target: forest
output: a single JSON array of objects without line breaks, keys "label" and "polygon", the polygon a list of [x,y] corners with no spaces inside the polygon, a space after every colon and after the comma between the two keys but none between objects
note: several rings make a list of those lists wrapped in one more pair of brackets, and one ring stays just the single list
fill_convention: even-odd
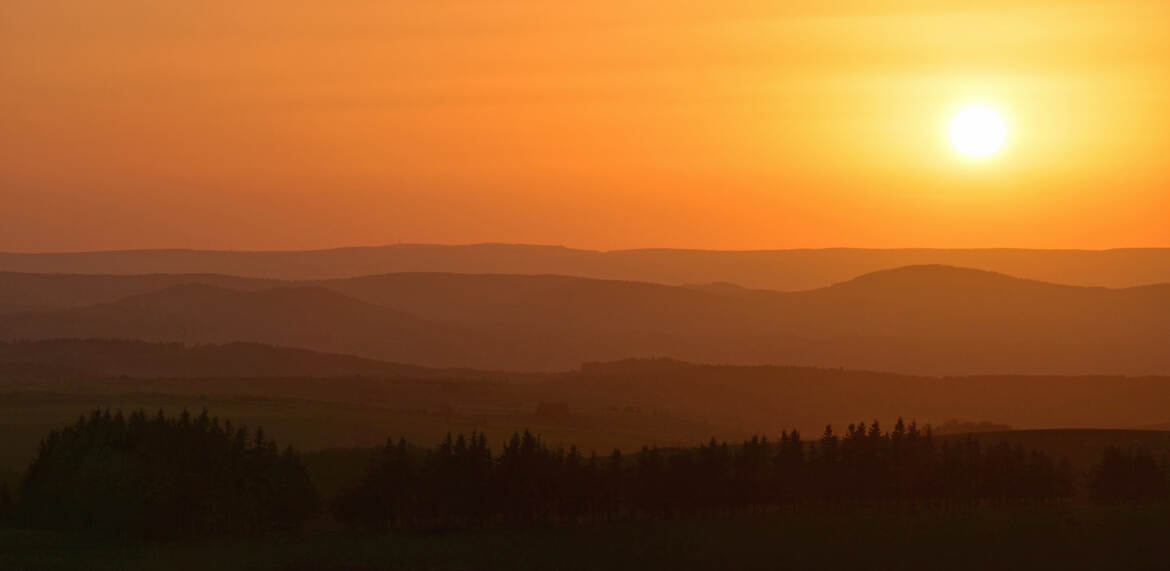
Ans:
[{"label": "forest", "polygon": [[[791,513],[846,512],[880,506],[900,510],[950,511],[1061,503],[1078,494],[1083,483],[1066,460],[1005,442],[986,446],[973,437],[945,440],[900,419],[887,431],[877,422],[851,424],[839,435],[829,426],[818,439],[805,439],[795,430],[783,432],[775,439],[759,436],[737,443],[711,441],[690,449],[646,447],[633,454],[584,452],[576,447],[552,448],[530,430],[515,434],[495,453],[483,433],[450,435],[433,447],[418,447],[398,438],[372,453],[365,474],[333,497],[323,499],[295,449],[281,449],[258,427],[251,431],[203,413],[175,415],[95,411],[46,436],[14,495],[6,488],[0,491],[0,520],[9,526],[88,532],[130,540],[254,535],[270,532],[296,532],[312,521],[331,517],[351,529],[369,531],[409,531],[560,526],[592,522],[768,517]],[[1141,449],[1124,450],[1110,446],[1092,472],[1084,476],[1083,488],[1096,503],[1166,502],[1170,488],[1166,458],[1155,458]]]},{"label": "forest", "polygon": [[128,539],[170,539],[232,534],[247,535],[270,530],[295,530],[317,512],[320,500],[313,484],[292,447],[280,451],[259,426],[252,432],[208,416],[206,411],[194,417],[184,411],[180,416],[168,418],[161,412],[151,417],[141,410],[126,415],[96,410],[70,426],[51,432],[41,443],[37,455],[23,475],[15,504],[9,498],[4,521],[33,528],[83,531]]}]

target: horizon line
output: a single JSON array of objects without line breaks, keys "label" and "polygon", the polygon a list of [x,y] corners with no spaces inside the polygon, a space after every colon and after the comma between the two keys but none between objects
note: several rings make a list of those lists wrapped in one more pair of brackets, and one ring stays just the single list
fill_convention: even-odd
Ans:
[{"label": "horizon line", "polygon": [[922,246],[882,247],[846,246],[735,249],[678,247],[662,246],[607,249],[585,248],[556,244],[487,241],[463,243],[405,242],[308,248],[239,249],[176,247],[155,247],[32,251],[0,250],[0,255],[22,256],[151,253],[179,252],[200,253],[229,253],[233,254],[318,253],[352,250],[370,250],[400,248],[455,248],[500,247],[554,249],[601,254],[631,252],[684,252],[739,253],[809,252],[828,251],[1015,251],[1099,253],[1138,250],[1170,250],[1170,246],[1119,246],[1104,248],[1081,248],[1069,247],[1055,248],[1000,246],[978,247],[944,247]]}]

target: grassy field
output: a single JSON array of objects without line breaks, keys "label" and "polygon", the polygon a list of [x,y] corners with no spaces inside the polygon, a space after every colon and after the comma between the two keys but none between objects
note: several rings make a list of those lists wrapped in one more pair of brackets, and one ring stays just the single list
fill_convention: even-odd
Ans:
[{"label": "grassy field", "polygon": [[759,569],[1166,569],[1170,564],[1170,510],[1166,507],[1127,507],[1051,506],[1038,508],[942,513],[855,512],[836,514],[796,514],[764,520],[629,522],[543,529],[468,531],[439,534],[392,534],[377,536],[353,536],[334,531],[314,531],[298,537],[274,537],[263,540],[184,544],[108,545],[91,539],[25,531],[0,532],[0,568],[16,570],[148,570],[367,570],[380,569],[473,570],[724,569],[750,570]]}]

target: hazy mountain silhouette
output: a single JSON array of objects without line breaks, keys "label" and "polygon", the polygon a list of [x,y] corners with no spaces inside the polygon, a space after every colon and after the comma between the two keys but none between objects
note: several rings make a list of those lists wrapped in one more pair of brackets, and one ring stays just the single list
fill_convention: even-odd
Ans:
[{"label": "hazy mountain silhouette", "polygon": [[[759,291],[730,292],[547,276],[487,276],[400,274],[329,281],[321,285],[370,302],[452,322],[491,322],[500,332],[519,333],[536,354],[549,357],[543,368],[563,368],[577,361],[652,355],[665,355],[704,362],[801,364],[934,373],[1018,372],[1035,373],[1151,373],[1168,371],[1170,360],[1158,347],[1170,339],[1170,285],[1117,290],[1054,285],[974,270],[936,266],[916,266],[870,274],[826,288],[798,293]],[[495,363],[496,367],[515,368],[515,364]]]},{"label": "hazy mountain silhouette", "polygon": [[[1017,427],[1150,427],[1166,422],[1166,402],[1170,401],[1170,377],[980,375],[955,377],[935,377],[840,369],[777,366],[702,365],[667,359],[639,359],[585,364],[574,369],[540,375],[424,368],[346,356],[249,343],[187,346],[173,343],[61,339],[24,343],[0,343],[0,381],[40,380],[65,392],[84,393],[102,385],[82,381],[128,375],[140,380],[118,381],[105,390],[164,392],[177,395],[287,398],[428,410],[451,408],[504,415],[531,414],[541,402],[566,402],[579,425],[592,414],[630,408],[630,414],[661,414],[695,423],[704,431],[713,426],[751,430],[790,428],[818,430],[828,421],[840,427],[875,415],[880,418],[903,416],[937,424],[950,419],[988,420]],[[712,435],[686,430],[673,437],[704,439]]]},{"label": "hazy mountain silhouette", "polygon": [[618,250],[606,252],[550,246],[487,244],[454,246],[402,244],[389,246],[305,251],[251,252],[229,251],[161,250],[33,254],[0,253],[0,271],[45,273],[130,274],[165,273],[213,273],[280,279],[326,279],[386,273],[417,272],[552,274],[673,284],[728,282],[748,287],[793,291],[822,287],[873,271],[910,265],[941,264],[996,271],[1031,279],[1075,285],[1121,287],[1170,282],[1170,249],[1056,250],[998,249],[828,249],[729,251],[665,249]]},{"label": "hazy mountain silhouette", "polygon": [[0,366],[8,367],[0,372],[0,378],[60,379],[62,370],[68,372],[67,378],[121,377],[150,378],[224,378],[367,377],[381,379],[403,377],[417,379],[440,378],[480,378],[494,374],[469,370],[435,369],[304,349],[243,342],[220,344],[153,343],[137,340],[84,339],[51,339],[37,341],[0,343]]},{"label": "hazy mountain silhouette", "polygon": [[198,342],[251,341],[289,345],[430,366],[462,366],[501,370],[564,370],[582,362],[650,356],[666,356],[708,363],[810,365],[935,374],[1016,373],[1059,374],[1170,374],[1170,285],[1115,289],[1055,285],[976,270],[939,266],[914,266],[869,274],[827,288],[793,293],[753,290],[707,289],[553,276],[432,274],[394,274],[296,284],[258,291],[239,291],[204,285],[184,285],[88,307],[0,316],[0,338],[109,337]]},{"label": "hazy mountain silhouette", "polygon": [[639,359],[613,362],[584,364],[580,375],[567,375],[554,382],[530,383],[534,399],[558,399],[584,408],[611,405],[633,406],[645,411],[660,410],[725,425],[760,426],[795,426],[805,431],[831,420],[837,428],[873,415],[879,418],[902,415],[923,422],[941,422],[950,418],[980,419],[1010,424],[1015,428],[1048,427],[1126,427],[1144,423],[1153,424],[1166,417],[1165,404],[1170,398],[1170,377],[983,375],[951,377],[919,376],[867,371],[798,367],[703,365],[664,359]]},{"label": "hazy mountain silhouette", "polygon": [[316,287],[281,287],[258,291],[239,291],[201,284],[183,284],[113,302],[93,305],[82,308],[46,312],[7,314],[0,321],[0,336],[10,339],[71,337],[76,338],[115,338],[212,343],[252,341],[358,355],[375,355],[394,361],[403,356],[425,363],[451,362],[466,354],[474,354],[475,347],[450,330],[412,315],[352,299],[328,289]]},{"label": "hazy mountain silhouette", "polygon": [[312,282],[316,286],[330,289],[367,302],[408,311],[420,315],[442,320],[574,329],[584,332],[597,327],[620,329],[690,327],[699,319],[712,319],[726,307],[717,296],[687,288],[640,282],[602,280],[550,275],[491,275],[404,273]]},{"label": "hazy mountain silhouette", "polygon": [[254,290],[271,288],[282,283],[278,281],[211,274],[88,275],[82,274],[38,274],[7,272],[0,272],[0,313],[70,308],[115,301],[129,296],[150,293],[170,286],[197,283],[239,290]]},{"label": "hazy mountain silhouette", "polygon": [[695,290],[718,294],[729,295],[743,295],[757,290],[743,287],[737,284],[726,282],[711,282],[703,284],[683,284],[683,286]]}]

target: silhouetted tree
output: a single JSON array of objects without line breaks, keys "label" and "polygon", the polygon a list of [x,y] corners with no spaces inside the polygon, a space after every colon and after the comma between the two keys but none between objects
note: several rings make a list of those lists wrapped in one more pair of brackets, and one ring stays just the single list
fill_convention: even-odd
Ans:
[{"label": "silhouetted tree", "polygon": [[333,506],[338,518],[352,525],[379,528],[394,520],[401,525],[467,526],[499,521],[518,524],[624,518],[664,518],[765,513],[807,505],[860,505],[883,504],[963,507],[974,505],[1049,501],[1071,494],[1071,472],[1066,461],[1056,464],[1046,454],[1003,443],[985,447],[973,438],[946,440],[937,446],[931,432],[899,419],[891,431],[883,431],[878,422],[850,424],[841,439],[828,426],[817,442],[805,444],[797,431],[781,432],[778,441],[757,435],[734,447],[712,440],[697,447],[670,449],[644,447],[630,459],[615,450],[604,462],[593,453],[587,461],[577,448],[550,450],[537,435],[527,431],[513,434],[494,459],[482,434],[449,435],[425,454],[420,476],[415,477],[405,442],[388,446],[373,461],[361,483],[339,495]]},{"label": "silhouetted tree", "polygon": [[1091,474],[1089,489],[1094,500],[1105,503],[1163,501],[1167,500],[1168,492],[1167,475],[1165,465],[1160,466],[1147,451],[1140,448],[1126,452],[1115,446],[1110,446],[1104,451],[1102,459]]},{"label": "silhouetted tree", "polygon": [[233,432],[230,426],[208,417],[206,410],[194,419],[185,411],[177,418],[167,418],[161,411],[151,419],[142,411],[133,412],[128,418],[105,411],[95,411],[67,428],[52,431],[41,443],[36,457],[25,473],[20,488],[20,510],[29,525],[53,529],[94,530],[128,537],[188,537],[225,534],[255,533],[271,529],[295,529],[318,511],[318,495],[296,453],[287,448],[282,454],[259,428],[250,440],[243,429]]},{"label": "silhouetted tree", "polygon": [[396,445],[392,439],[387,439],[386,445],[371,458],[366,474],[358,485],[342,492],[333,500],[332,511],[337,519],[352,526],[375,530],[384,529],[392,522],[401,524],[414,507],[415,468],[405,440],[400,438]]}]

